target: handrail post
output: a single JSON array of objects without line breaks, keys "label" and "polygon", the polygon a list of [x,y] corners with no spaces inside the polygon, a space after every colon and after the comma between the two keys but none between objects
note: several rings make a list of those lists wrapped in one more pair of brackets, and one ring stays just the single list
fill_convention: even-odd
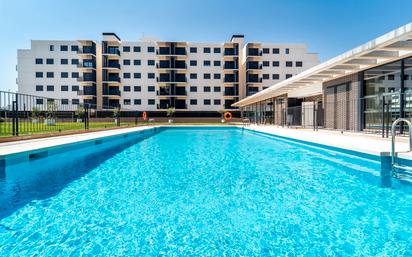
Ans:
[{"label": "handrail post", "polygon": [[395,157],[396,153],[395,153],[396,133],[396,125],[400,122],[404,122],[408,125],[409,135],[409,151],[412,151],[412,122],[404,118],[399,118],[393,122],[391,129],[391,137],[392,135],[391,144],[391,159],[392,169],[394,173],[395,169],[394,164],[395,166]]}]

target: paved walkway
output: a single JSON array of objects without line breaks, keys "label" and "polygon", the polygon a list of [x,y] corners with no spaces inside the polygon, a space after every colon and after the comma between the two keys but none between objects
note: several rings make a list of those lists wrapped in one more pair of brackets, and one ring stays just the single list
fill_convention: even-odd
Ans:
[{"label": "paved walkway", "polygon": [[120,129],[108,130],[86,133],[71,135],[52,137],[38,139],[34,139],[4,143],[0,143],[0,156],[35,150],[45,148],[72,143],[101,138],[104,137],[123,134],[138,131],[144,130],[149,128],[153,128],[155,126],[141,126],[137,127]]},{"label": "paved walkway", "polygon": [[[275,126],[259,125],[253,125],[245,127],[252,130],[253,130],[291,138],[313,143],[317,143],[326,145],[360,152],[375,155],[381,155],[388,156],[391,152],[391,138],[383,138],[378,135],[360,133],[332,131],[324,130],[314,131],[311,129],[306,129],[284,128]],[[397,137],[396,148],[396,152],[407,152],[409,147],[408,144],[408,138],[404,137]],[[412,160],[412,152],[407,153],[398,153],[399,157]]]}]

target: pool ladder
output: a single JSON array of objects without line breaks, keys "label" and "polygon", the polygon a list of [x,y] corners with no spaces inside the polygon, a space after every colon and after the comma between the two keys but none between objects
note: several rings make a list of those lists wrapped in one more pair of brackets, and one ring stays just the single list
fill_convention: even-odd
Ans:
[{"label": "pool ladder", "polygon": [[396,162],[395,142],[396,134],[396,125],[400,122],[404,122],[408,125],[409,135],[409,149],[408,153],[412,151],[412,122],[407,119],[403,118],[399,118],[393,122],[391,129],[392,142],[391,143],[391,156],[392,176],[398,178],[399,178],[399,174],[401,176],[407,176],[411,178],[412,178],[412,167],[408,166],[400,165]]}]

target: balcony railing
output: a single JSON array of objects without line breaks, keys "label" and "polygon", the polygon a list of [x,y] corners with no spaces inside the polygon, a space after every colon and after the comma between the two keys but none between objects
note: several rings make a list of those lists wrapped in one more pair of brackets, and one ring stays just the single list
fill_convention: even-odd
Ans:
[{"label": "balcony railing", "polygon": [[79,62],[77,65],[78,68],[86,68],[95,69],[96,67],[95,63],[93,62]]},{"label": "balcony railing", "polygon": [[186,63],[178,64],[179,63],[173,64],[167,64],[157,63],[156,66],[156,68],[161,69],[187,69]]},{"label": "balcony railing", "polygon": [[238,54],[236,49],[234,48],[225,48],[224,51],[224,55],[227,56],[237,56]]},{"label": "balcony railing", "polygon": [[96,78],[92,76],[81,76],[77,78],[77,81],[80,82],[95,82],[96,80]]},{"label": "balcony railing", "polygon": [[185,77],[180,77],[174,78],[169,77],[167,78],[157,77],[156,80],[158,82],[172,83],[187,82],[187,78]]},{"label": "balcony railing", "polygon": [[157,104],[157,109],[166,109],[174,107],[176,109],[187,109],[187,104],[176,104],[175,106],[168,104]]},{"label": "balcony railing", "polygon": [[224,96],[238,96],[238,93],[234,90],[225,90],[224,92]]},{"label": "balcony railing", "polygon": [[106,52],[104,53],[107,54],[112,54],[120,56],[121,54],[120,55],[120,50],[117,48],[108,48]]},{"label": "balcony railing", "polygon": [[178,90],[173,92],[172,90],[171,92],[158,90],[157,93],[158,96],[185,96],[187,95],[187,91],[185,89],[184,91]]},{"label": "balcony railing", "polygon": [[121,96],[121,91],[119,90],[104,90],[103,93],[103,95],[112,96]]},{"label": "balcony railing", "polygon": [[262,51],[258,49],[248,49],[247,54],[249,56],[262,56]]},{"label": "balcony railing", "polygon": [[247,65],[247,69],[260,70],[262,69],[262,64],[249,62]]},{"label": "balcony railing", "polygon": [[121,78],[119,77],[106,77],[108,78],[104,79],[104,81],[115,82],[121,82]]},{"label": "balcony railing", "polygon": [[94,48],[84,47],[82,48],[78,48],[77,53],[80,54],[90,54],[95,55],[96,53],[95,49]]},{"label": "balcony railing", "polygon": [[172,55],[183,56],[187,55],[186,49],[184,48],[161,48],[155,52],[157,53],[155,54],[160,55]]},{"label": "balcony railing", "polygon": [[239,82],[238,78],[230,77],[225,77],[224,79],[224,83],[237,83]]},{"label": "balcony railing", "polygon": [[238,69],[238,65],[229,63],[225,63],[224,65],[224,69]]},{"label": "balcony railing", "polygon": [[246,82],[249,83],[261,83],[262,82],[262,78],[255,78],[251,77],[253,78],[248,77]]},{"label": "balcony railing", "polygon": [[105,65],[104,64],[104,68],[113,68],[120,69],[120,67],[121,67],[119,63],[109,63]]}]

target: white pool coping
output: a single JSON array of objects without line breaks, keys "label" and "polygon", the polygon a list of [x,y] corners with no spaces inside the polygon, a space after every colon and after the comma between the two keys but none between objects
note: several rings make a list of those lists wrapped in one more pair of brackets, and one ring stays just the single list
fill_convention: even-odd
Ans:
[{"label": "white pool coping", "polygon": [[[244,128],[254,131],[300,140],[311,143],[321,144],[327,146],[379,156],[390,156],[391,148],[391,144],[390,139],[385,139],[374,136],[357,133],[346,133],[341,134],[335,131],[329,131],[323,130],[315,131],[308,129],[299,129],[285,128],[274,126],[251,125]],[[37,139],[33,139],[3,143],[0,143],[0,157],[3,156],[58,146],[117,135],[150,129],[156,127],[170,127],[167,125],[161,125],[159,126],[144,126],[93,132],[80,134],[61,136]],[[412,160],[412,152],[405,153],[408,149],[407,139],[403,138],[398,138],[396,145],[396,150],[398,152],[398,157],[405,159]],[[200,125],[204,127],[211,127],[208,125]],[[190,125],[181,125],[183,127]],[[227,125],[221,127],[228,127]]]},{"label": "white pool coping", "polygon": [[[284,128],[276,126],[262,125],[251,125],[244,128],[246,128],[255,131],[299,140],[311,143],[319,144],[372,155],[379,156],[391,156],[391,138],[382,138],[377,135],[369,135],[361,133],[350,133],[346,132],[342,133],[335,131],[330,131],[324,130],[314,131],[310,129],[304,129]],[[402,138],[398,137],[396,141],[396,152],[398,152],[397,156],[404,159],[412,160],[412,152],[408,152],[409,146],[406,138]]]},{"label": "white pool coping", "polygon": [[128,133],[150,129],[159,126],[142,126],[138,127],[108,130],[85,133],[79,134],[60,136],[37,139],[33,139],[18,141],[8,142],[4,143],[0,143],[0,156],[10,155],[25,152],[64,145],[69,144],[102,138],[111,136],[120,135]]}]

